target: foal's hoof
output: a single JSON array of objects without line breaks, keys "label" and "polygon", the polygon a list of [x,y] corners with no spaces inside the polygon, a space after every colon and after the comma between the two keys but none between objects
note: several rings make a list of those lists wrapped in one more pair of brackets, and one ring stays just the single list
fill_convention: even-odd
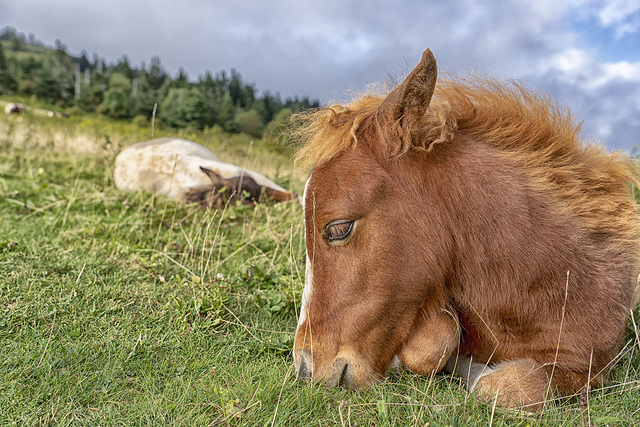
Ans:
[{"label": "foal's hoof", "polygon": [[493,367],[494,372],[480,378],[475,385],[474,391],[480,398],[493,405],[530,412],[536,412],[542,407],[549,388],[549,381],[546,373],[540,364],[530,358],[513,361],[503,362]]}]

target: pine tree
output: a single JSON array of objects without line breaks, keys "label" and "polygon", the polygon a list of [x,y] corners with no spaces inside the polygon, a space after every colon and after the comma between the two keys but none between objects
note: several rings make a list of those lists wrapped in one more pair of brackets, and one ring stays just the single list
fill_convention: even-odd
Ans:
[{"label": "pine tree", "polygon": [[205,97],[195,88],[185,89],[181,88],[170,89],[168,96],[162,101],[159,111],[159,116],[163,123],[172,127],[183,127],[190,126],[201,130],[206,124],[206,109],[207,103]]},{"label": "pine tree", "polygon": [[2,43],[0,43],[0,93],[4,93],[11,94],[17,89],[17,83],[13,77],[9,73],[6,59],[4,53]]},{"label": "pine tree", "polygon": [[162,65],[159,56],[155,56],[151,58],[150,66],[149,71],[145,73],[149,87],[153,90],[159,90],[165,83],[168,78],[167,74]]},{"label": "pine tree", "polygon": [[223,129],[228,132],[238,132],[238,125],[235,119],[236,115],[236,108],[229,92],[228,91],[224,93],[218,116],[218,121],[220,125]]},{"label": "pine tree", "polygon": [[105,92],[104,99],[104,108],[106,113],[110,116],[116,118],[128,118],[131,114],[131,106],[130,97],[132,89],[132,85],[129,79],[126,75],[119,73],[114,73],[109,80],[109,89]]}]

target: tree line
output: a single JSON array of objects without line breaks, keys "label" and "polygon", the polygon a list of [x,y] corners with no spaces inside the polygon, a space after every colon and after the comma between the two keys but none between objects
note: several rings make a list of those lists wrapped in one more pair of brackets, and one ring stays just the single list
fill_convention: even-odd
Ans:
[{"label": "tree line", "polygon": [[78,58],[69,54],[65,45],[58,39],[54,48],[46,47],[31,34],[27,36],[9,27],[0,32],[0,94],[16,95],[32,97],[72,112],[99,113],[113,118],[141,121],[149,120],[157,107],[157,118],[165,126],[178,128],[189,127],[200,129],[217,125],[227,132],[243,132],[259,138],[269,124],[283,122],[293,112],[301,109],[318,108],[320,104],[317,100],[312,101],[307,97],[282,99],[279,94],[265,91],[260,95],[254,85],[243,81],[240,73],[233,69],[228,73],[223,70],[214,76],[208,71],[196,81],[190,81],[185,71],[181,67],[176,77],[171,77],[164,68],[159,57],[153,57],[148,64],[142,63],[140,67],[132,66],[125,55],[117,63],[109,64],[95,53],[91,59],[84,51]]}]

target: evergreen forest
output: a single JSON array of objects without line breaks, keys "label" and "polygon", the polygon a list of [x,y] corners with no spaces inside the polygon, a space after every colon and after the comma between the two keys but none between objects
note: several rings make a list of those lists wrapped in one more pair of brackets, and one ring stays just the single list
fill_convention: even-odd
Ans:
[{"label": "evergreen forest", "polygon": [[320,107],[318,101],[298,97],[283,99],[267,90],[259,92],[253,84],[243,81],[241,74],[234,69],[229,72],[223,70],[214,75],[207,70],[195,81],[190,80],[182,68],[174,78],[165,70],[159,57],[152,57],[148,64],[132,65],[126,55],[110,65],[96,53],[90,59],[86,51],[77,57],[69,53],[65,45],[58,39],[54,48],[45,46],[31,33],[28,37],[9,26],[0,31],[0,95],[9,95],[35,103],[50,105],[64,114],[78,114],[97,113],[116,119],[132,120],[141,124],[147,123],[155,113],[159,124],[171,128],[189,128],[200,129],[217,126],[229,133],[242,132],[254,137],[261,137],[265,131],[272,132],[294,112],[303,109]]}]

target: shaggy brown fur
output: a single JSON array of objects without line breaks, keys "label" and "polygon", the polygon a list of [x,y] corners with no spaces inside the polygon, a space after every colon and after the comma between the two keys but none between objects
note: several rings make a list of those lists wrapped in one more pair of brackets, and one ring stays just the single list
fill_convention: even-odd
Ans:
[{"label": "shaggy brown fur", "polygon": [[[399,87],[385,97],[365,96],[345,106],[337,105],[296,118],[303,123],[296,135],[303,141],[296,158],[303,166],[313,166],[305,208],[307,253],[311,264],[306,315],[299,324],[294,347],[298,372],[331,385],[344,384],[364,386],[383,375],[395,353],[410,370],[427,375],[440,369],[457,342],[458,353],[492,365],[495,371],[477,381],[475,393],[504,405],[537,409],[553,392],[566,396],[588,385],[602,385],[619,348],[629,311],[638,301],[637,279],[640,272],[640,220],[632,192],[638,184],[638,165],[619,154],[609,154],[580,140],[579,127],[566,109],[518,84],[481,78],[439,80],[435,87],[435,60],[427,49],[420,64]],[[348,238],[328,242],[327,233],[345,234],[346,224],[351,224]]]}]

